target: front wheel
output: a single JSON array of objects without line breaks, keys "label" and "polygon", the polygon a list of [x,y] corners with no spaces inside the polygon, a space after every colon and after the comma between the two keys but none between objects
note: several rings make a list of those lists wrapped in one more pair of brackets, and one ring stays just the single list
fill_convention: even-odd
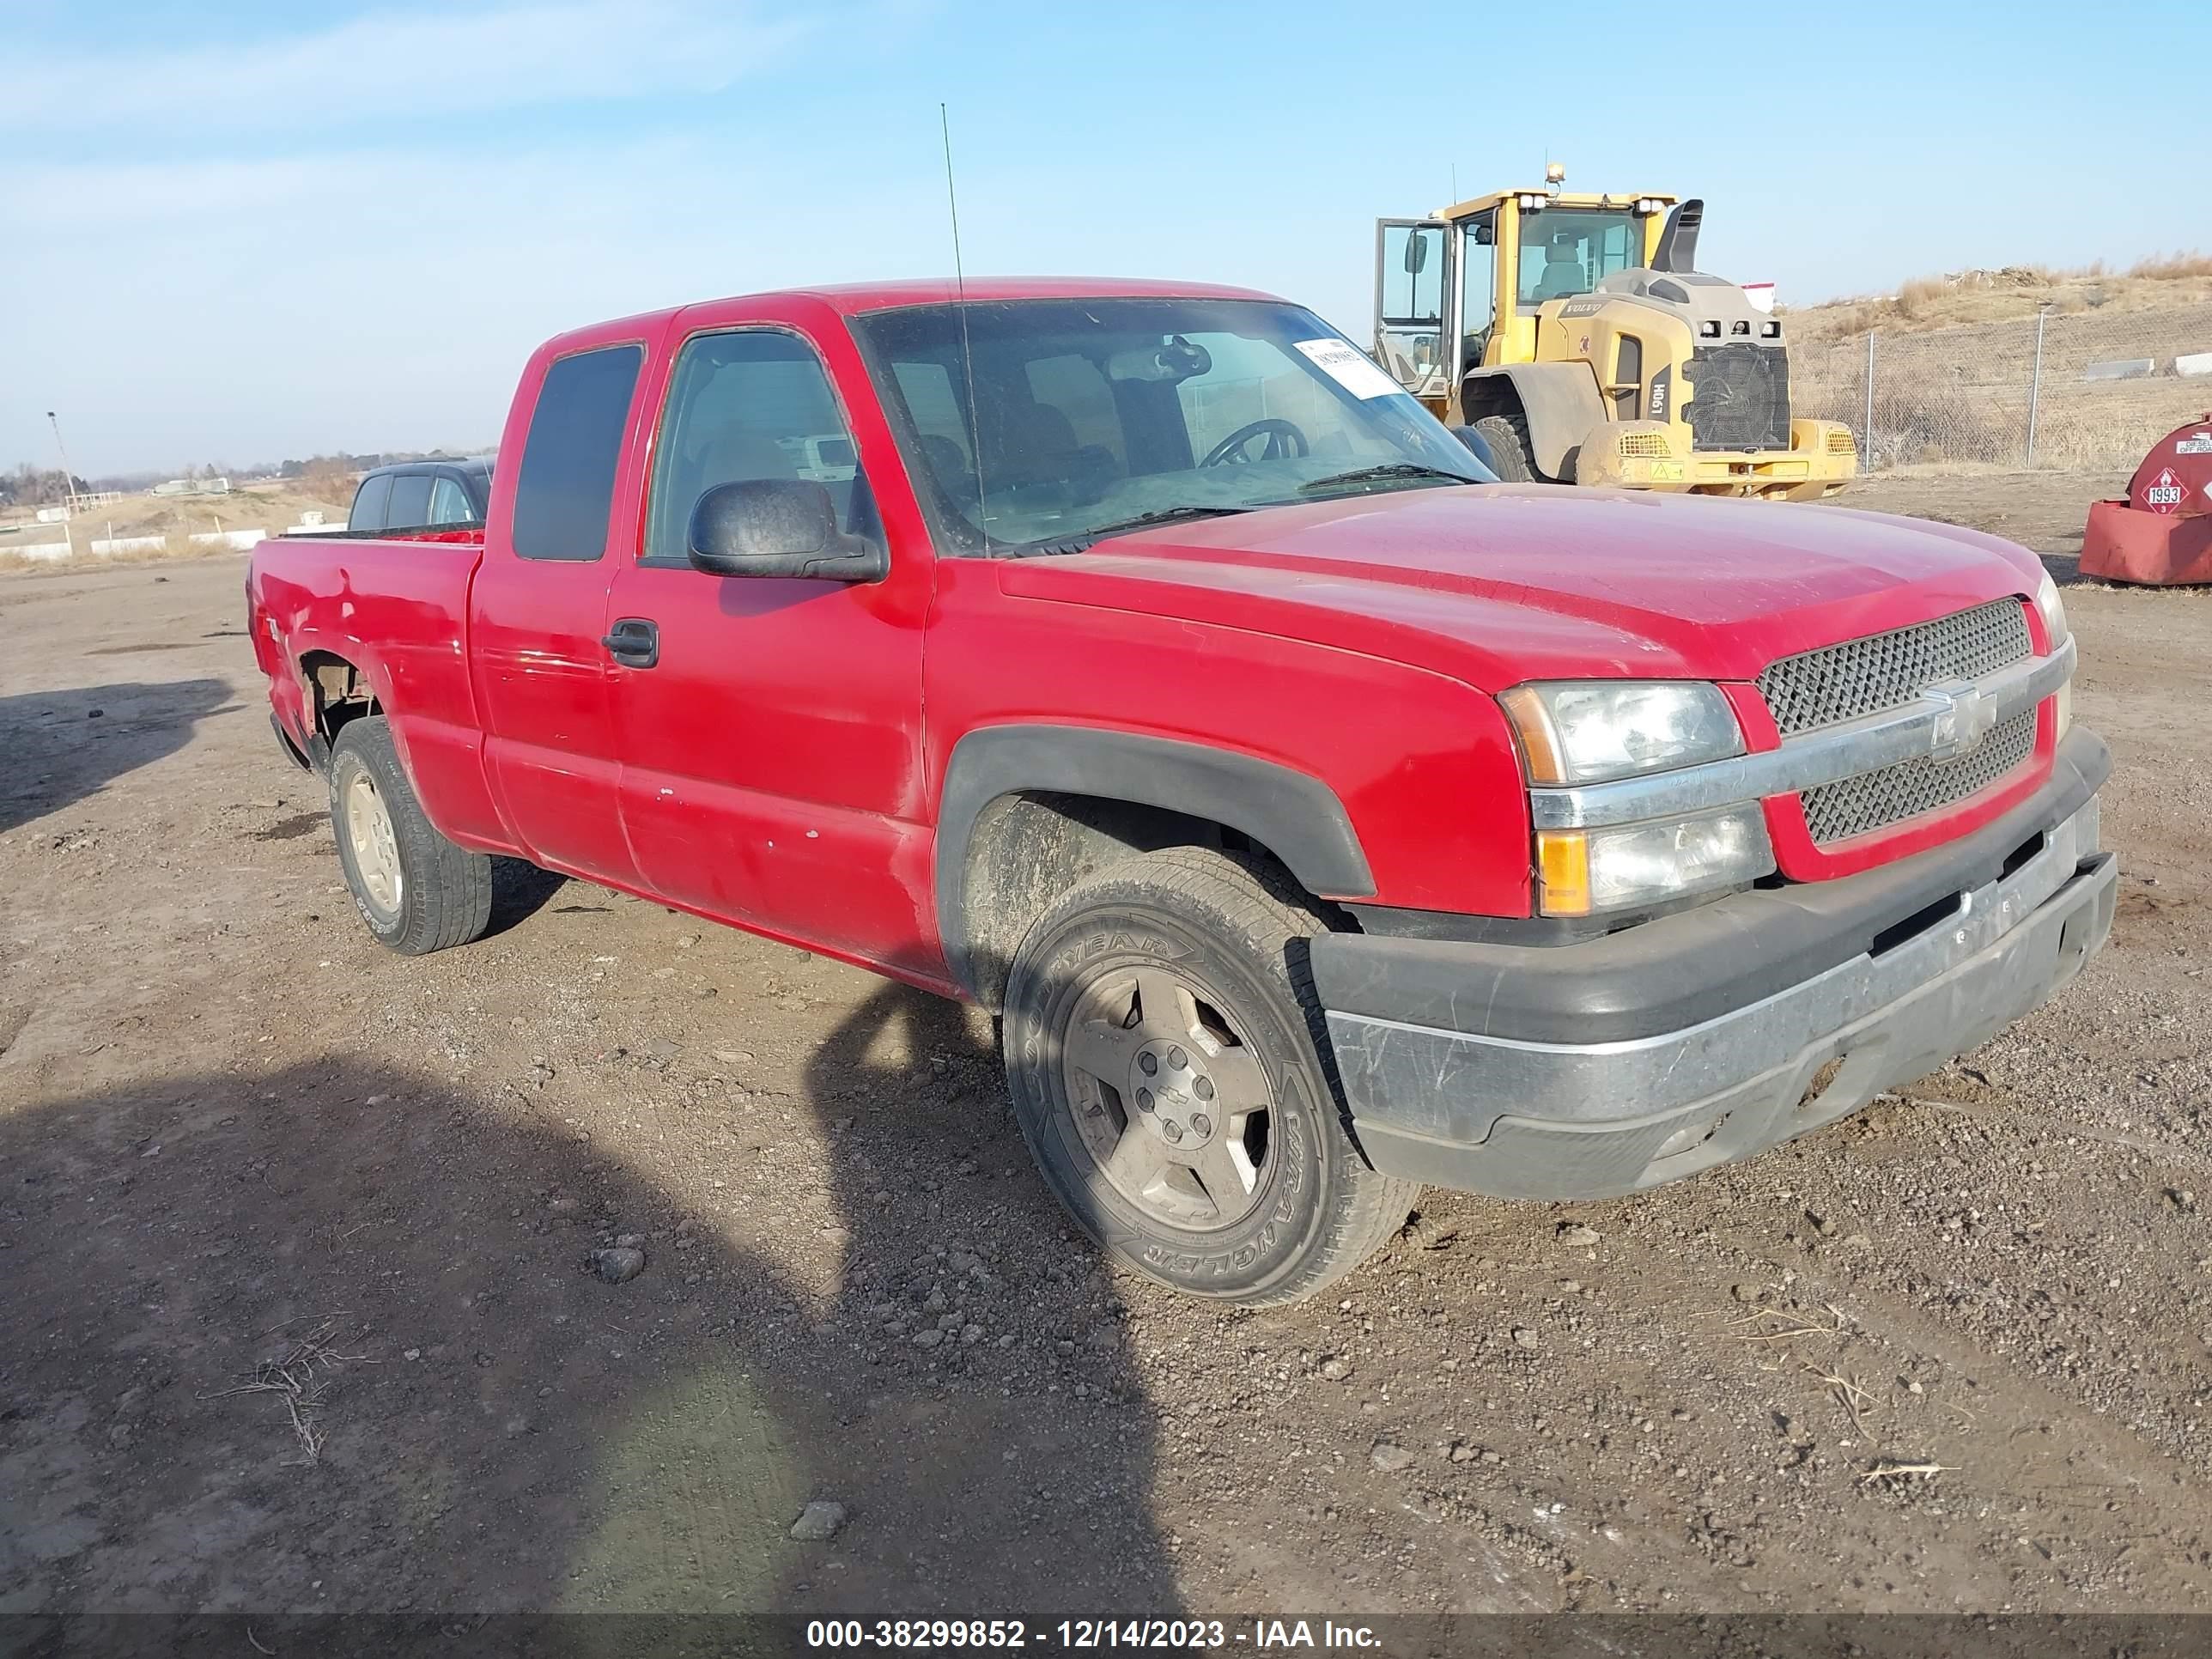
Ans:
[{"label": "front wheel", "polygon": [[1318,1044],[1326,1041],[1305,965],[1304,942],[1323,926],[1285,887],[1229,856],[1198,849],[1171,849],[1130,858],[1075,886],[1032,927],[1012,963],[1003,1027],[1010,1090],[1021,1129],[1048,1182],[1077,1222],[1104,1248],[1147,1276],[1183,1292],[1254,1306],[1297,1302],[1353,1270],[1402,1225],[1419,1188],[1373,1171],[1348,1137]]},{"label": "front wheel", "polygon": [[421,954],[469,942],[482,934],[489,922],[492,901],[490,859],[448,842],[429,822],[399,762],[386,720],[374,714],[349,720],[332,746],[329,778],[331,816],[345,881],[364,920],[379,942],[404,955]]}]

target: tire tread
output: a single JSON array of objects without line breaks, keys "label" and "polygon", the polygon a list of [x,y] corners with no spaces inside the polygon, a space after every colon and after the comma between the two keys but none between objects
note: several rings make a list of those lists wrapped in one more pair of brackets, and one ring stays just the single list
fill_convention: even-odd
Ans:
[{"label": "tire tread", "polygon": [[1525,417],[1516,412],[1484,416],[1471,423],[1490,446],[1495,459],[1494,469],[1503,483],[1545,482],[1533,461],[1533,445]]},{"label": "tire tread", "polygon": [[422,955],[466,944],[480,937],[489,925],[493,899],[491,859],[449,841],[431,824],[398,757],[387,720],[377,714],[350,720],[342,730],[331,750],[331,817],[334,834],[343,837],[336,782],[341,757],[352,754],[374,776],[399,846],[404,882],[399,932],[390,939],[376,932],[379,941],[403,955]]}]

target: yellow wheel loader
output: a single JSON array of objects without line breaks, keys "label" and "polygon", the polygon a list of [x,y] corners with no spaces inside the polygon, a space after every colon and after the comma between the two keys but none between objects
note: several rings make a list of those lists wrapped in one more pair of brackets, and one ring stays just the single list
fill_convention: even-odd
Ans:
[{"label": "yellow wheel loader", "polygon": [[1810,501],[1836,491],[1856,475],[1857,459],[1850,431],[1840,422],[1791,418],[1784,322],[1755,304],[1743,288],[1694,269],[1702,203],[1659,194],[1595,195],[1564,192],[1564,169],[1550,165],[1544,188],[1491,191],[1423,218],[1378,220],[1375,343],[1377,362],[1448,423],[1472,426],[1488,445],[1503,478]]}]

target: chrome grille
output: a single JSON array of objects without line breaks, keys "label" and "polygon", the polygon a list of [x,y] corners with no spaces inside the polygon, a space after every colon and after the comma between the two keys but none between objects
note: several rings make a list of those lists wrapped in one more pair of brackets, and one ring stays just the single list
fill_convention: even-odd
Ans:
[{"label": "chrome grille", "polygon": [[1926,686],[1947,680],[1975,679],[2029,655],[2032,648],[2021,600],[2007,598],[1952,616],[1780,659],[1767,667],[1757,682],[1784,738],[1817,728],[1897,708],[1911,702]]},{"label": "chrome grille", "polygon": [[1966,754],[1942,761],[1923,756],[1804,792],[1802,799],[1808,826],[1814,841],[1824,845],[1861,835],[1960,802],[2002,778],[2031,757],[2035,744],[2038,710],[2032,707],[1995,726],[1977,748]]}]

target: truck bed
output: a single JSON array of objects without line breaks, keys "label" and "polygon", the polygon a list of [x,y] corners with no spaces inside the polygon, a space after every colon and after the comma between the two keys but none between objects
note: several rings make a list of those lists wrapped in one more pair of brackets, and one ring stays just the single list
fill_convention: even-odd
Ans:
[{"label": "truck bed", "polygon": [[480,739],[467,648],[469,598],[484,548],[482,526],[445,526],[428,532],[384,536],[286,536],[264,539],[252,553],[247,592],[256,655],[270,680],[277,721],[301,753],[312,753],[317,727],[311,678],[324,659],[352,665],[390,719],[403,755],[417,746],[460,750],[471,766]]}]

